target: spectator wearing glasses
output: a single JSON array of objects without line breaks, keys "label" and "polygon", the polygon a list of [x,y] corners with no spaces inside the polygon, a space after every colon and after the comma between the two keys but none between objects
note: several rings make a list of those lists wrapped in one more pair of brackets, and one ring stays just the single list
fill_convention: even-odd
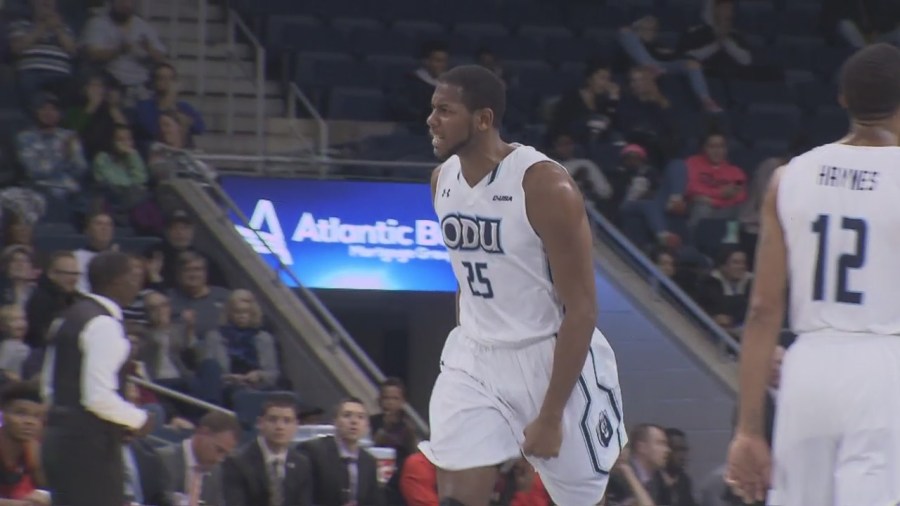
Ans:
[{"label": "spectator wearing glasses", "polygon": [[53,320],[74,303],[79,297],[77,285],[81,275],[75,255],[69,251],[60,251],[51,255],[47,271],[42,275],[34,292],[26,305],[26,310],[29,330],[25,341],[31,348],[44,348],[46,341],[46,334]]}]

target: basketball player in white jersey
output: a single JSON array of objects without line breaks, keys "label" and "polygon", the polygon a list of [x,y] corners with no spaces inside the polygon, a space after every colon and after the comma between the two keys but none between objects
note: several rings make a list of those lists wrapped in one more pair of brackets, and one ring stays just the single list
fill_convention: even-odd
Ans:
[{"label": "basketball player in white jersey", "polygon": [[505,86],[493,73],[479,66],[459,66],[442,75],[432,97],[432,112],[428,119],[435,155],[444,161],[432,175],[433,200],[458,283],[458,325],[448,336],[441,358],[441,371],[433,390],[430,407],[431,439],[420,447],[438,469],[438,488],[442,505],[487,506],[495,484],[498,465],[525,455],[535,467],[552,498],[560,506],[596,505],[603,497],[609,473],[627,439],[623,428],[621,399],[615,357],[605,338],[595,327],[597,307],[592,258],[592,239],[581,193],[564,168],[531,147],[505,143],[498,133],[505,107]]},{"label": "basketball player in white jersey", "polygon": [[[841,72],[841,102],[851,117],[852,127],[846,138],[796,157],[774,174],[763,204],[756,276],[741,351],[739,424],[730,448],[726,482],[746,501],[763,500],[771,479],[778,506],[895,506],[900,498],[900,263],[900,49],[882,43],[862,49],[846,61]],[[790,288],[790,323],[799,337],[784,357],[774,433],[774,471],[770,472],[770,458],[763,432],[763,407],[768,370],[782,324],[788,284]]]}]

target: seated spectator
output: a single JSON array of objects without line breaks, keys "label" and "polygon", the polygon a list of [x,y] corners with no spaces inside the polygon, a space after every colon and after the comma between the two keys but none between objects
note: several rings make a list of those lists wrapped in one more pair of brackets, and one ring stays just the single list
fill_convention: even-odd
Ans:
[{"label": "seated spectator", "polygon": [[169,295],[174,315],[181,315],[186,310],[192,310],[195,315],[195,322],[197,335],[203,337],[219,326],[223,316],[223,307],[229,298],[229,293],[227,289],[216,286],[210,286],[207,281],[208,276],[207,261],[202,255],[192,251],[185,251],[179,255],[176,266],[178,282],[175,288],[170,291]]},{"label": "seated spectator", "polygon": [[145,297],[152,292],[158,292],[162,293],[166,291],[165,287],[159,283],[151,272],[150,262],[145,258],[138,254],[131,254],[132,264],[137,278],[143,280],[142,288],[137,295],[131,305],[122,308],[123,318],[127,328],[135,328],[143,331],[148,324],[148,311],[145,307]]},{"label": "seated spectator", "polygon": [[5,387],[0,397],[0,407],[3,417],[3,423],[0,427],[0,459],[3,464],[0,468],[0,499],[20,501],[30,506],[51,506],[50,493],[40,489],[46,482],[40,459],[40,441],[44,422],[45,410],[37,387],[27,382],[16,382]]},{"label": "seated spectator", "polygon": [[740,210],[740,205],[746,198],[746,175],[742,169],[730,163],[727,157],[728,153],[727,140],[721,133],[713,132],[707,135],[701,152],[686,159],[687,180],[685,192],[685,197],[690,207],[690,215],[689,222],[692,227],[701,219],[736,219]]},{"label": "seated spectator", "polygon": [[132,105],[139,100],[148,98],[149,91],[146,86],[152,66],[164,62],[166,51],[154,27],[134,13],[135,0],[111,0],[109,12],[99,14],[88,21],[83,34],[83,41],[89,63],[106,70],[125,88],[125,105]]},{"label": "seated spectator", "polygon": [[193,147],[191,138],[187,129],[177,114],[170,112],[162,112],[159,117],[160,137],[150,145],[147,157],[150,168],[152,185],[176,175],[195,177],[204,180],[215,180],[217,175],[214,169],[201,161],[190,158],[190,151]]},{"label": "seated spectator", "polygon": [[680,238],[668,230],[662,196],[659,192],[662,182],[662,174],[649,162],[647,151],[638,144],[627,144],[621,151],[619,165],[609,173],[615,189],[622,231],[634,243],[640,247],[651,245],[663,244],[676,249],[680,244]]},{"label": "seated spectator", "polygon": [[848,2],[841,0],[823,0],[820,23],[825,31],[826,38],[831,42],[838,37],[855,49],[860,49],[872,42],[894,40],[895,46],[900,38],[900,5],[890,0],[861,0],[853,2]]},{"label": "seated spectator", "polygon": [[552,157],[563,165],[578,184],[587,201],[591,203],[597,211],[612,219],[614,190],[601,168],[591,159],[584,157],[579,157],[576,153],[577,146],[572,136],[562,131],[554,136],[552,144]]},{"label": "seated spectator", "polygon": [[86,247],[77,249],[73,252],[78,264],[78,269],[81,274],[77,286],[78,290],[85,293],[90,293],[91,289],[88,279],[88,266],[91,260],[98,254],[106,251],[110,251],[119,248],[113,242],[115,229],[112,217],[104,212],[97,212],[87,218],[84,232],[87,242]]},{"label": "seated spectator", "polygon": [[518,85],[518,81],[515,76],[511,74],[508,70],[504,68],[492,50],[486,47],[481,47],[476,53],[475,58],[475,62],[479,65],[489,70],[499,77],[507,85],[507,90]]},{"label": "seated spectator", "polygon": [[686,433],[676,428],[669,428],[665,430],[670,451],[666,464],[661,473],[663,480],[663,485],[669,498],[668,506],[695,506],[694,494],[691,480],[686,471],[689,449]]},{"label": "seated spectator", "polygon": [[[379,404],[382,413],[374,415],[370,418],[370,430],[372,434],[372,439],[375,446],[395,449],[395,461],[396,469],[402,469],[406,458],[417,451],[418,440],[414,423],[407,415],[404,408],[406,407],[405,386],[400,378],[387,378],[380,386]],[[385,487],[385,493],[389,503],[400,502],[399,479],[400,472],[395,472]]]},{"label": "seated spectator", "polygon": [[67,110],[63,124],[68,128],[77,132],[82,140],[86,157],[91,160],[109,144],[109,140],[113,138],[115,125],[129,125],[129,120],[123,108],[122,99],[124,88],[112,78],[104,74],[95,74],[87,78],[82,91],[83,96],[81,103]]},{"label": "seated spectator", "polygon": [[0,217],[0,221],[2,221],[2,244],[8,246],[20,246],[26,249],[34,258],[37,253],[33,243],[33,232],[34,224],[36,220],[32,221],[28,216],[18,212],[10,211],[3,211]]},{"label": "seated spectator", "polygon": [[335,423],[336,436],[318,438],[301,443],[299,450],[308,457],[312,469],[313,503],[320,506],[343,506],[349,503],[353,504],[383,506],[384,502],[382,491],[377,479],[377,468],[375,458],[359,446],[359,442],[368,433],[368,412],[361,400],[348,397],[337,405]]},{"label": "seated spectator", "polygon": [[19,20],[11,24],[8,28],[10,49],[15,57],[18,84],[22,103],[30,104],[38,92],[43,91],[64,92],[73,70],[73,59],[78,49],[71,29],[65,22],[57,10],[56,0],[31,0],[33,18]]},{"label": "seated spectator", "polygon": [[2,233],[2,242],[3,246],[20,245],[28,248],[32,256],[37,253],[33,245],[33,226],[45,215],[46,207],[46,198],[39,193],[28,188],[20,187],[9,187],[0,190],[0,233]]},{"label": "seated spectator", "polygon": [[556,104],[549,126],[549,131],[560,132],[569,132],[578,143],[588,146],[594,141],[609,138],[618,127],[617,114],[620,96],[619,86],[611,79],[611,72],[608,65],[602,62],[591,62],[586,68],[582,85],[578,88],[565,93]]},{"label": "seated spectator", "polygon": [[142,439],[134,439],[122,445],[125,476],[124,480],[125,496],[127,501],[134,504],[141,504],[166,506],[171,504],[171,491],[170,480],[158,451],[150,442]]},{"label": "seated spectator", "polygon": [[192,317],[182,318],[182,322],[176,323],[172,321],[171,303],[163,293],[152,291],[143,297],[148,319],[145,342],[141,359],[147,366],[150,379],[159,384],[186,393],[190,392],[189,381],[193,375],[193,369],[197,363],[197,340],[193,325]]},{"label": "seated spectator", "polygon": [[19,245],[12,245],[5,248],[0,255],[0,295],[0,305],[16,305],[24,307],[34,290],[35,286],[35,270],[32,263],[32,256],[29,248]]},{"label": "seated spectator", "polygon": [[663,46],[657,38],[659,22],[655,16],[646,16],[637,20],[629,27],[622,28],[619,33],[619,42],[634,64],[648,68],[658,75],[666,73],[682,74],[687,77],[693,92],[704,108],[710,112],[720,112],[721,108],[712,98],[700,63],[695,60],[683,57],[673,49]]},{"label": "seated spectator", "polygon": [[58,199],[64,199],[81,191],[82,179],[86,172],[87,166],[80,141],[75,133],[59,126],[60,120],[59,101],[56,96],[48,93],[41,93],[34,99],[33,110],[35,114],[36,126],[19,133],[16,138],[19,159],[26,172],[26,176],[33,185]]},{"label": "seated spectator", "polygon": [[0,307],[0,331],[2,331],[2,341],[0,341],[0,370],[5,374],[6,378],[15,381],[19,381],[23,379],[23,365],[31,353],[31,349],[24,341],[28,328],[27,318],[24,310],[21,306],[9,305]]},{"label": "seated spectator", "polygon": [[[196,135],[202,135],[205,131],[205,125],[199,112],[187,102],[178,100],[178,77],[175,67],[167,63],[161,63],[154,68],[153,75],[153,81],[154,97],[138,102],[135,108],[135,126],[138,139],[143,142],[150,141],[160,138],[160,113],[172,113],[178,116],[179,122],[185,129],[190,137]],[[189,137],[187,144],[192,145],[191,139]]]},{"label": "seated spectator", "polygon": [[[212,411],[203,416],[199,421],[193,435],[182,442],[160,448],[159,453],[169,478],[172,490],[190,504],[198,504],[200,500],[209,505],[231,505],[226,500],[223,479],[222,463],[234,450],[241,437],[241,426],[234,416],[220,412]],[[258,503],[263,506],[268,503]]]},{"label": "seated spectator", "polygon": [[750,292],[753,280],[753,274],[747,271],[747,256],[738,246],[724,247],[717,261],[717,267],[702,281],[698,291],[698,302],[713,318],[719,325],[728,330],[733,330],[742,325],[748,308]]},{"label": "seated spectator", "polygon": [[417,70],[406,76],[403,82],[390,98],[393,120],[409,124],[411,128],[421,129],[425,127],[425,121],[431,111],[431,98],[437,83],[437,78],[447,70],[449,58],[448,47],[444,42],[432,41],[425,44],[420,55],[422,64]]},{"label": "seated spectator", "polygon": [[437,490],[437,468],[420,451],[408,457],[401,469],[399,486],[402,496],[408,506],[439,506],[439,500]]},{"label": "seated spectator", "polygon": [[623,506],[636,503],[641,504],[670,504],[660,471],[665,466],[669,450],[664,429],[653,424],[641,424],[634,428],[630,437],[630,450],[623,451],[614,471],[611,475],[607,491],[607,502],[609,506]]},{"label": "seated spectator", "polygon": [[243,389],[270,389],[275,387],[280,375],[277,351],[273,336],[262,329],[262,311],[252,293],[247,290],[240,289],[233,291],[227,300],[225,314],[225,324],[205,334],[202,343],[204,360],[213,360],[218,364],[222,373],[221,380],[224,385],[226,405],[231,405],[231,400],[236,392]]},{"label": "seated spectator", "polygon": [[[155,266],[159,266],[162,285],[170,289],[176,285],[176,275],[178,258],[181,253],[187,251],[197,251],[194,244],[196,230],[193,221],[188,213],[180,208],[171,212],[166,219],[163,241],[152,246],[145,251],[145,255],[154,267],[150,272],[157,270]],[[228,286],[222,268],[206,255],[205,254],[210,284],[218,286]]]},{"label": "seated spectator", "polygon": [[97,154],[93,162],[93,174],[96,187],[101,193],[106,208],[116,215],[116,222],[124,225],[129,223],[131,213],[151,198],[147,185],[149,178],[147,169],[141,156],[135,148],[131,130],[127,125],[117,125],[105,150]]},{"label": "seated spectator", "polygon": [[[320,485],[314,481],[310,461],[304,454],[293,448],[293,441],[297,432],[299,407],[292,395],[273,394],[263,405],[257,424],[259,436],[239,449],[236,454],[226,459],[223,465],[225,490],[225,505],[232,506],[280,505],[287,506],[312,506],[314,489]],[[317,506],[331,506],[331,502],[316,501]],[[343,506],[351,501],[343,501],[334,506]],[[361,501],[357,504],[376,504]]]},{"label": "seated spectator", "polygon": [[58,251],[51,256],[48,265],[47,271],[41,276],[33,293],[26,305],[26,312],[28,320],[28,331],[25,342],[32,348],[44,348],[46,342],[47,332],[53,320],[78,300],[77,282],[81,274],[79,270],[77,261],[73,253],[68,251]]},{"label": "seated spectator", "polygon": [[547,506],[551,504],[550,498],[533,466],[526,459],[522,458],[515,462],[508,472],[499,474],[495,488],[493,504],[515,506]]},{"label": "seated spectator", "polygon": [[641,145],[648,150],[649,159],[652,163],[660,164],[675,152],[678,138],[677,131],[671,112],[671,103],[660,90],[655,79],[647,68],[635,67],[630,70],[628,91],[622,99],[619,109],[619,129],[624,135],[627,142]]}]

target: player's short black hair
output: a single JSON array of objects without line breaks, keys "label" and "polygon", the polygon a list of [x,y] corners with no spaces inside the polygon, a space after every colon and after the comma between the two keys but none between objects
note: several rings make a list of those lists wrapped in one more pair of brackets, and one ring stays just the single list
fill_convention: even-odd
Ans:
[{"label": "player's short black hair", "polygon": [[23,381],[17,381],[3,387],[2,392],[0,392],[0,408],[6,408],[13,402],[21,400],[33,402],[39,404],[43,402],[38,388],[33,382]]},{"label": "player's short black hair", "polygon": [[113,285],[116,280],[131,273],[132,265],[132,260],[128,253],[108,251],[96,255],[90,262],[88,268],[88,280],[94,292],[103,292]]},{"label": "player's short black hair", "polygon": [[875,122],[887,119],[900,110],[900,49],[884,43],[868,46],[858,51],[845,61],[840,72],[840,91],[849,114],[853,119],[863,122]]},{"label": "player's short black hair", "polygon": [[482,109],[489,109],[493,111],[494,118],[493,126],[499,128],[504,116],[506,108],[506,87],[504,82],[493,72],[479,65],[462,65],[453,68],[440,76],[438,80],[441,83],[459,87],[461,91],[463,104],[471,111]]}]

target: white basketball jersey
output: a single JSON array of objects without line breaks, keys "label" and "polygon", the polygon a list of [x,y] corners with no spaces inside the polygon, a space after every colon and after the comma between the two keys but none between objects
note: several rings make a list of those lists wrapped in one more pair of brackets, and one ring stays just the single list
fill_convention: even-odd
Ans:
[{"label": "white basketball jersey", "polygon": [[790,319],[794,332],[801,333],[828,330],[853,333],[900,334],[900,311],[896,300],[900,291],[900,147],[863,147],[829,143],[792,160],[783,172],[778,192],[778,211],[788,249],[790,292]]},{"label": "white basketball jersey", "polygon": [[537,162],[549,161],[548,157],[529,146],[517,146],[493,171],[471,188],[462,174],[459,157],[451,157],[441,167],[435,195],[435,209],[441,224],[442,233],[460,289],[460,326],[473,338],[488,344],[504,344],[556,334],[562,321],[563,311],[552,283],[549,266],[541,240],[534,231],[527,217],[523,181],[526,171]]}]

